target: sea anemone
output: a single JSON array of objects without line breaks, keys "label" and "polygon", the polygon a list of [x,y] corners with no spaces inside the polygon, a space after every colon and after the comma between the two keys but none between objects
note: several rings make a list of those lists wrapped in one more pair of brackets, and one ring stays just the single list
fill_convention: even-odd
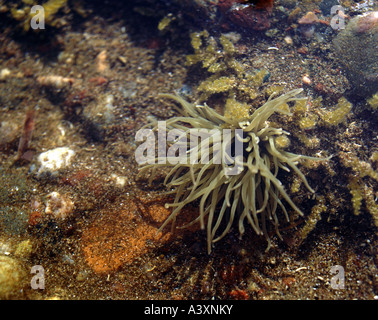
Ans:
[{"label": "sea anemone", "polygon": [[[324,160],[324,158],[317,158],[286,152],[276,141],[281,138],[286,138],[290,134],[281,128],[272,127],[266,120],[274,113],[291,114],[283,107],[287,102],[306,99],[297,97],[303,89],[296,89],[276,98],[270,97],[266,103],[252,113],[248,118],[240,119],[225,117],[206,105],[200,106],[191,104],[178,96],[166,94],[160,96],[173,99],[182,105],[182,109],[178,109],[182,116],[167,119],[163,128],[156,123],[150,124],[156,133],[165,134],[174,131],[176,138],[171,141],[169,145],[174,147],[172,152],[168,152],[166,158],[159,156],[143,163],[139,174],[150,172],[150,183],[155,178],[157,167],[168,166],[170,170],[163,183],[170,189],[167,194],[175,194],[174,201],[165,206],[173,208],[172,212],[160,228],[160,231],[170,223],[174,226],[177,215],[187,204],[199,201],[199,216],[183,228],[198,222],[202,229],[207,229],[207,238],[208,252],[211,252],[212,244],[223,238],[230,230],[236,219],[241,236],[245,231],[245,221],[247,220],[257,234],[265,236],[269,249],[271,242],[267,228],[267,220],[273,225],[277,234],[281,238],[278,227],[277,207],[281,208],[288,222],[289,214],[285,207],[283,200],[298,214],[304,215],[287,193],[278,177],[280,169],[290,172],[290,168],[296,173],[310,192],[314,193],[303,173],[298,169],[297,165],[300,159]],[[191,143],[199,137],[194,129],[206,129],[207,134],[201,135],[201,141],[197,146]],[[179,158],[174,159],[175,152],[182,147],[186,150]],[[226,130],[227,134],[215,134]],[[237,151],[238,147],[242,147],[241,153]],[[203,157],[207,161],[197,161]]]}]

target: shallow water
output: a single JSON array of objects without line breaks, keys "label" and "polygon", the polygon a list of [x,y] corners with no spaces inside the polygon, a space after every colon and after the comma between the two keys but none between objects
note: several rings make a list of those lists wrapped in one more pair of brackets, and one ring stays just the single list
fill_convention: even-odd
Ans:
[{"label": "shallow water", "polygon": [[[339,15],[330,12],[334,1],[311,2],[281,1],[263,1],[241,4],[236,1],[128,1],[126,5],[118,1],[45,1],[45,29],[28,13],[33,5],[15,0],[0,2],[0,299],[96,299],[221,299],[322,299],[377,299],[378,153],[377,143],[378,39],[377,9],[372,1],[342,2]],[[178,115],[179,104],[157,95],[161,93],[178,94],[191,103],[204,104],[229,117],[246,118],[265,103],[271,94],[279,95],[301,87],[303,103],[289,102],[281,107],[286,113],[272,115],[265,124],[288,131],[288,139],[275,142],[278,147],[293,153],[316,157],[332,157],[327,161],[302,160],[297,165],[315,192],[311,193],[298,176],[281,168],[277,176],[291,199],[303,213],[303,217],[282,199],[290,217],[288,223],[281,208],[277,209],[281,240],[270,221],[266,234],[271,238],[271,248],[268,252],[266,239],[245,222],[245,234],[240,238],[237,220],[223,239],[213,245],[211,253],[207,254],[207,236],[198,223],[184,229],[171,230],[170,226],[157,232],[172,211],[164,205],[173,202],[174,195],[166,197],[163,182],[169,171],[160,167],[152,184],[148,184],[149,174],[137,178],[138,166],[135,157],[137,131],[151,121],[164,121]],[[177,217],[177,225],[184,225],[199,216],[199,200],[188,204]],[[226,212],[222,227],[230,219]]]}]

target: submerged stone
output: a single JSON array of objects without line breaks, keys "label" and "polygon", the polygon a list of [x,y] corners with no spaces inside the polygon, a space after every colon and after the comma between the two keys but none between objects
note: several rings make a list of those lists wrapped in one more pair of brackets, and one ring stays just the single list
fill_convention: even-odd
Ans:
[{"label": "submerged stone", "polygon": [[10,299],[18,295],[21,289],[23,288],[26,277],[24,270],[18,261],[10,257],[0,255],[0,299]]},{"label": "submerged stone", "polygon": [[378,11],[374,11],[363,15],[360,15],[352,19],[347,26],[335,39],[333,44],[337,59],[344,69],[347,77],[352,85],[353,94],[362,97],[366,97],[370,96],[376,92],[378,85]]}]

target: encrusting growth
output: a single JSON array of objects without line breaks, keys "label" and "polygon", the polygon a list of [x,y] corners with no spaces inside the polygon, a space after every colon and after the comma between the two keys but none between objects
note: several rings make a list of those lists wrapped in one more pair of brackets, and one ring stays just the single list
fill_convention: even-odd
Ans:
[{"label": "encrusting growth", "polygon": [[[204,230],[206,225],[208,250],[210,254],[213,244],[223,238],[229,231],[236,219],[240,235],[245,233],[245,222],[247,221],[258,235],[264,235],[268,243],[267,251],[271,244],[266,222],[272,223],[277,235],[281,237],[278,229],[279,221],[276,208],[280,207],[286,218],[289,222],[289,213],[284,204],[285,201],[297,214],[304,215],[287,193],[278,177],[279,170],[294,171],[310,192],[314,192],[304,175],[297,166],[300,159],[325,160],[325,158],[316,158],[287,152],[276,142],[286,138],[290,134],[281,128],[271,127],[267,121],[274,113],[290,114],[290,110],[280,107],[292,101],[304,100],[298,96],[303,89],[296,89],[276,98],[270,97],[266,103],[244,119],[222,116],[206,105],[202,106],[196,106],[175,95],[164,94],[160,96],[173,99],[181,104],[183,108],[180,112],[182,116],[172,118],[166,121],[166,132],[177,128],[183,134],[172,142],[186,146],[186,162],[172,163],[162,161],[158,156],[154,162],[142,166],[140,173],[145,173],[152,169],[150,184],[154,178],[156,168],[169,165],[171,169],[166,177],[164,183],[171,190],[167,193],[175,195],[174,202],[166,205],[174,210],[160,228],[161,231],[168,223],[174,224],[177,216],[186,205],[195,201],[199,201],[199,216],[183,228],[198,222]],[[207,146],[209,151],[207,163],[196,162],[192,163],[190,157],[191,151],[190,136],[192,128],[211,130],[209,131],[229,129],[231,137],[227,139],[220,135],[220,141],[215,142],[210,133],[197,145],[198,151]],[[227,161],[217,162],[216,153],[219,148],[217,142],[220,142],[222,150],[236,150],[236,143],[242,143],[242,154],[235,157],[234,165],[240,165],[238,174],[229,174],[230,167]],[[150,124],[154,131],[158,131],[158,125]],[[238,134],[236,129],[242,129],[242,135]],[[226,159],[232,154],[225,154]]]}]

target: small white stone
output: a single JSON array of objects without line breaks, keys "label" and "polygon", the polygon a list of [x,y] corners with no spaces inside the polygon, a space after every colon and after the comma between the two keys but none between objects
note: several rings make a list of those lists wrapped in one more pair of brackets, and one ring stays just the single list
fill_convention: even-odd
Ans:
[{"label": "small white stone", "polygon": [[73,78],[64,77],[57,75],[48,75],[46,76],[40,76],[36,78],[37,83],[41,85],[41,86],[54,87],[58,89],[62,89],[66,86],[71,85],[75,82]]},{"label": "small white stone", "polygon": [[11,73],[11,71],[9,69],[5,68],[1,70],[0,73],[0,80],[2,80],[9,76]]},{"label": "small white stone", "polygon": [[302,78],[302,82],[307,85],[310,85],[312,81],[311,80],[308,75],[304,75]]},{"label": "small white stone", "polygon": [[59,171],[57,170],[63,169],[69,166],[73,157],[75,153],[74,151],[66,147],[59,147],[42,153],[39,155],[38,160],[41,164],[41,165],[37,173],[37,177],[38,176],[45,172],[53,173]]},{"label": "small white stone", "polygon": [[292,45],[293,44],[293,40],[290,36],[286,36],[284,39],[284,41],[287,43],[285,44]]},{"label": "small white stone", "polygon": [[126,184],[128,180],[127,177],[121,176],[117,176],[116,174],[112,174],[111,176],[111,180],[113,180],[118,187],[124,187]]}]

